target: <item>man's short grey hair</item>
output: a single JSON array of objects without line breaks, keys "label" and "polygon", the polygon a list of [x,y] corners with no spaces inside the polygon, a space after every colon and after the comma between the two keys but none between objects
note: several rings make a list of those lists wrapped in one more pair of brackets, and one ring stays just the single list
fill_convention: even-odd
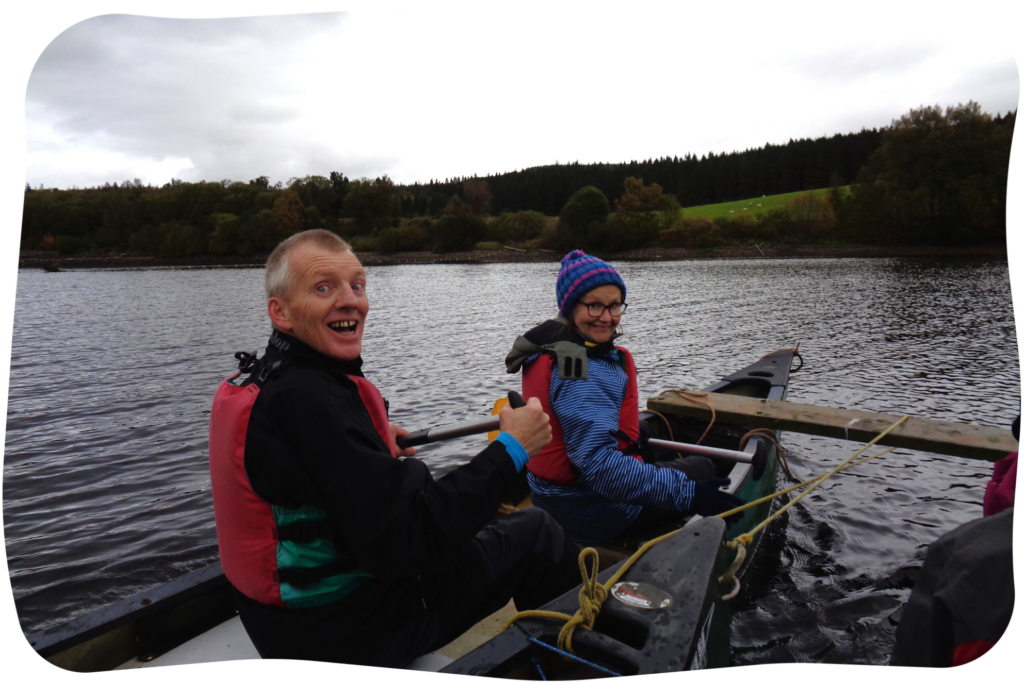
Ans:
[{"label": "man's short grey hair", "polygon": [[273,297],[284,298],[288,292],[291,274],[288,262],[288,256],[292,250],[304,244],[311,243],[325,250],[332,252],[352,251],[351,246],[335,233],[321,229],[315,229],[297,233],[279,243],[267,259],[265,274],[265,285],[267,300]]}]

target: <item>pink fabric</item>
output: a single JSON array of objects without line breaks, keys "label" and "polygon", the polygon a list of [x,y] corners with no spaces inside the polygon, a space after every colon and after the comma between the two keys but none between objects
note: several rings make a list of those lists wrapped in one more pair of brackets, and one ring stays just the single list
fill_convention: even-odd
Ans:
[{"label": "pink fabric", "polygon": [[987,485],[983,501],[983,513],[985,517],[993,515],[1013,506],[1015,493],[1015,483],[1017,471],[1017,452],[1013,452],[994,463],[993,477]]},{"label": "pink fabric", "polygon": [[955,648],[952,666],[957,666],[965,664],[979,658],[993,648],[994,643],[981,640],[971,642],[959,645]]}]

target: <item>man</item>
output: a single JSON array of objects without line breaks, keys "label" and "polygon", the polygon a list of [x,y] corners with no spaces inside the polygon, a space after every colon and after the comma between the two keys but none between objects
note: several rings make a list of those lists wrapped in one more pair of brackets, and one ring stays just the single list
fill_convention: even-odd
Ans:
[{"label": "man", "polygon": [[365,271],[346,243],[331,232],[315,230],[297,234],[281,243],[268,259],[266,272],[267,308],[274,329],[265,356],[257,361],[239,353],[249,377],[237,375],[220,385],[211,416],[211,477],[222,565],[236,592],[241,618],[260,655],[400,667],[447,643],[513,597],[519,609],[536,607],[580,583],[576,550],[556,522],[539,510],[526,510],[493,521],[502,498],[517,487],[518,470],[551,439],[549,421],[536,399],[517,411],[507,408],[500,413],[501,435],[471,461],[436,481],[411,449],[397,450],[394,436],[408,433],[388,422],[386,402],[360,372],[362,340],[368,309]]}]

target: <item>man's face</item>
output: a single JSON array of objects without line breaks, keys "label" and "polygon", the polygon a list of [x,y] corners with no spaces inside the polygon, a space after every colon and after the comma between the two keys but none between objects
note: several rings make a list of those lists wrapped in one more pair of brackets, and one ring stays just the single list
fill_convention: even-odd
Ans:
[{"label": "man's face", "polygon": [[360,262],[351,251],[334,252],[325,250],[313,244],[303,244],[288,254],[290,281],[288,293],[282,298],[272,297],[268,303],[268,311],[276,327],[298,338],[325,356],[342,360],[356,359],[360,354],[363,329],[369,305],[365,290],[366,274]]}]

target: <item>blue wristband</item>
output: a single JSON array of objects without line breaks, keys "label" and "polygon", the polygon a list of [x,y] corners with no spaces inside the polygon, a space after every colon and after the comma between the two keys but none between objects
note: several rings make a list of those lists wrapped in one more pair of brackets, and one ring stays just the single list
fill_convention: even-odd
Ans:
[{"label": "blue wristband", "polygon": [[522,470],[529,458],[527,453],[520,443],[512,436],[506,432],[500,432],[495,440],[502,443],[505,447],[508,453],[512,458],[518,472]]}]

